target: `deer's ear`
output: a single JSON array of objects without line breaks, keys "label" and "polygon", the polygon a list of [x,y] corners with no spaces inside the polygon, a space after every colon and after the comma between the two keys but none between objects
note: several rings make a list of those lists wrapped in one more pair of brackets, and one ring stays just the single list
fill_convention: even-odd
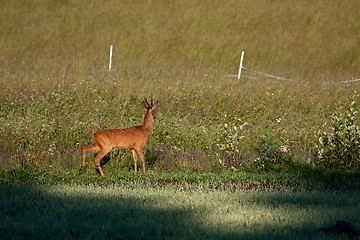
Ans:
[{"label": "deer's ear", "polygon": [[155,110],[158,104],[158,102],[157,100],[153,106],[152,105],[152,110]]}]

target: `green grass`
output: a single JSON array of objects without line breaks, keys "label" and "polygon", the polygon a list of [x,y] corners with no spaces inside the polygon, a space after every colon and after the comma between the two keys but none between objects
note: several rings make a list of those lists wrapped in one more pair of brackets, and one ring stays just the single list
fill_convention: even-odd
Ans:
[{"label": "green grass", "polygon": [[358,172],[346,172],[337,170],[333,171],[328,171],[312,169],[307,167],[300,168],[296,171],[282,172],[272,172],[268,173],[241,171],[237,172],[224,170],[217,173],[208,172],[202,174],[189,171],[184,171],[162,172],[150,170],[145,174],[134,175],[133,172],[123,171],[118,171],[109,172],[106,177],[102,177],[95,171],[87,171],[81,174],[76,171],[70,171],[64,170],[60,172],[56,170],[51,171],[27,166],[26,167],[1,170],[0,179],[0,184],[9,184],[13,183],[22,184],[37,184],[41,185],[62,183],[66,184],[85,185],[100,184],[106,186],[116,183],[120,183],[124,184],[131,183],[137,183],[141,184],[145,183],[170,185],[184,182],[195,185],[200,184],[211,185],[207,187],[217,187],[230,184],[242,189],[249,184],[255,187],[267,188],[277,185],[282,186],[291,186],[300,190],[335,191],[347,190],[348,191],[356,190],[360,188],[360,177]]},{"label": "green grass", "polygon": [[275,192],[271,189],[251,190],[234,190],[230,185],[224,190],[212,190],[199,185],[195,186],[184,183],[174,186],[169,186],[134,184],[116,184],[112,186],[104,187],[90,185],[86,186],[53,185],[47,186],[0,185],[1,218],[0,223],[0,233],[10,239],[28,238],[33,239],[47,239],[51,238],[62,239],[82,238],[93,239],[225,239],[328,239],[348,239],[347,235],[324,235],[318,228],[332,226],[339,218],[358,225],[359,206],[359,191],[345,192],[319,192],[293,191],[289,186]]}]

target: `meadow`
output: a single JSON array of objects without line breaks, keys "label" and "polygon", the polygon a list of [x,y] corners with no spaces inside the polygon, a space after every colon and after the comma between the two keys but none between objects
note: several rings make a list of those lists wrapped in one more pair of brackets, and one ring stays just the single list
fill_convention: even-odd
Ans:
[{"label": "meadow", "polygon": [[74,186],[66,185],[47,185],[43,186],[33,185],[0,185],[1,226],[0,233],[8,239],[161,239],[349,239],[348,235],[325,235],[318,229],[335,225],[334,219],[346,219],[351,222],[358,221],[359,209],[359,191],[349,192],[343,192],[340,196],[333,192],[314,192],[292,191],[290,187],[274,191],[276,185],[267,190],[241,189],[235,189],[229,185],[220,190],[211,189],[207,184],[190,185],[185,183],[170,186],[157,183],[151,186],[147,185],[125,185],[116,183],[112,186],[102,187],[91,185]]},{"label": "meadow", "polygon": [[[276,238],[323,239],[316,229],[342,219],[359,226],[358,205],[354,199],[359,199],[360,137],[358,112],[359,97],[360,27],[360,1],[321,0],[317,1],[222,0],[206,1],[138,1],[90,0],[17,1],[5,0],[0,2],[0,170],[2,213],[1,232],[16,238],[46,238],[59,231],[59,238],[98,238],[101,233],[126,239],[141,238],[149,234],[155,238],[261,238],[270,234]],[[141,105],[144,95],[159,101],[154,128],[144,152],[148,174],[133,176],[133,163],[130,151],[113,151],[102,161],[105,178],[100,178],[92,161],[95,154],[88,154],[86,171],[79,175],[82,147],[92,143],[91,134],[102,129],[128,127],[141,124],[144,112]],[[117,208],[121,218],[131,222],[105,225],[103,232],[90,227],[97,216],[105,222],[112,221]],[[244,49],[245,54],[243,74],[240,81],[230,75],[237,74],[241,53]],[[62,212],[66,218],[53,228],[37,223],[54,221]],[[156,216],[158,225],[142,231],[131,231],[149,224],[152,214]],[[42,199],[49,203],[49,209],[57,209],[54,215],[46,216],[47,208],[42,210]],[[114,46],[112,70],[108,70],[110,44]],[[292,80],[286,81],[259,74],[256,70]],[[174,229],[171,237],[165,225],[169,222]],[[30,222],[29,229],[13,230]],[[146,212],[142,223],[134,219]],[[175,222],[181,222],[186,231],[182,232]],[[77,220],[84,220],[87,233]],[[273,192],[267,189],[268,184],[278,189]],[[172,221],[166,218],[166,214],[175,215]],[[60,207],[68,202],[69,210]],[[116,229],[131,229],[122,231],[115,235]],[[40,218],[34,220],[34,211]],[[14,206],[22,206],[18,212]],[[105,210],[97,212],[98,207]]]}]

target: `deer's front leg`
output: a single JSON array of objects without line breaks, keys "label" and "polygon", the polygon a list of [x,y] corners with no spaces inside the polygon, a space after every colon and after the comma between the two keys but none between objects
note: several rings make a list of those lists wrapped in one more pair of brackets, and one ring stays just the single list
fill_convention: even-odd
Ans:
[{"label": "deer's front leg", "polygon": [[135,168],[134,173],[137,174],[137,154],[135,150],[136,149],[131,149],[133,157],[134,163],[134,170]]},{"label": "deer's front leg", "polygon": [[137,152],[142,162],[143,171],[144,175],[146,173],[145,166],[145,160],[144,156],[142,152],[142,150],[138,150]]}]

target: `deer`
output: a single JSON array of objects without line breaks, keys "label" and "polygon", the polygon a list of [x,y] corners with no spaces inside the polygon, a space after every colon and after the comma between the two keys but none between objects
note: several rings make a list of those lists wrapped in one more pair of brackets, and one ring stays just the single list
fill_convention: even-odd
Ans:
[{"label": "deer", "polygon": [[104,174],[100,164],[101,159],[108,153],[114,149],[131,149],[134,162],[134,173],[137,174],[137,156],[139,156],[142,163],[143,173],[146,174],[145,165],[145,161],[143,153],[143,148],[146,144],[148,140],[152,130],[154,119],[156,118],[155,114],[155,110],[158,104],[157,100],[154,105],[152,96],[150,105],[148,102],[145,96],[142,103],[145,113],[144,119],[142,124],[138,126],[134,126],[129,128],[117,129],[107,129],[99,131],[93,134],[92,138],[95,144],[91,146],[83,146],[83,159],[81,167],[79,170],[80,173],[84,170],[86,162],[86,153],[94,151],[100,151],[98,155],[94,158],[94,162],[101,176],[104,176]]}]

